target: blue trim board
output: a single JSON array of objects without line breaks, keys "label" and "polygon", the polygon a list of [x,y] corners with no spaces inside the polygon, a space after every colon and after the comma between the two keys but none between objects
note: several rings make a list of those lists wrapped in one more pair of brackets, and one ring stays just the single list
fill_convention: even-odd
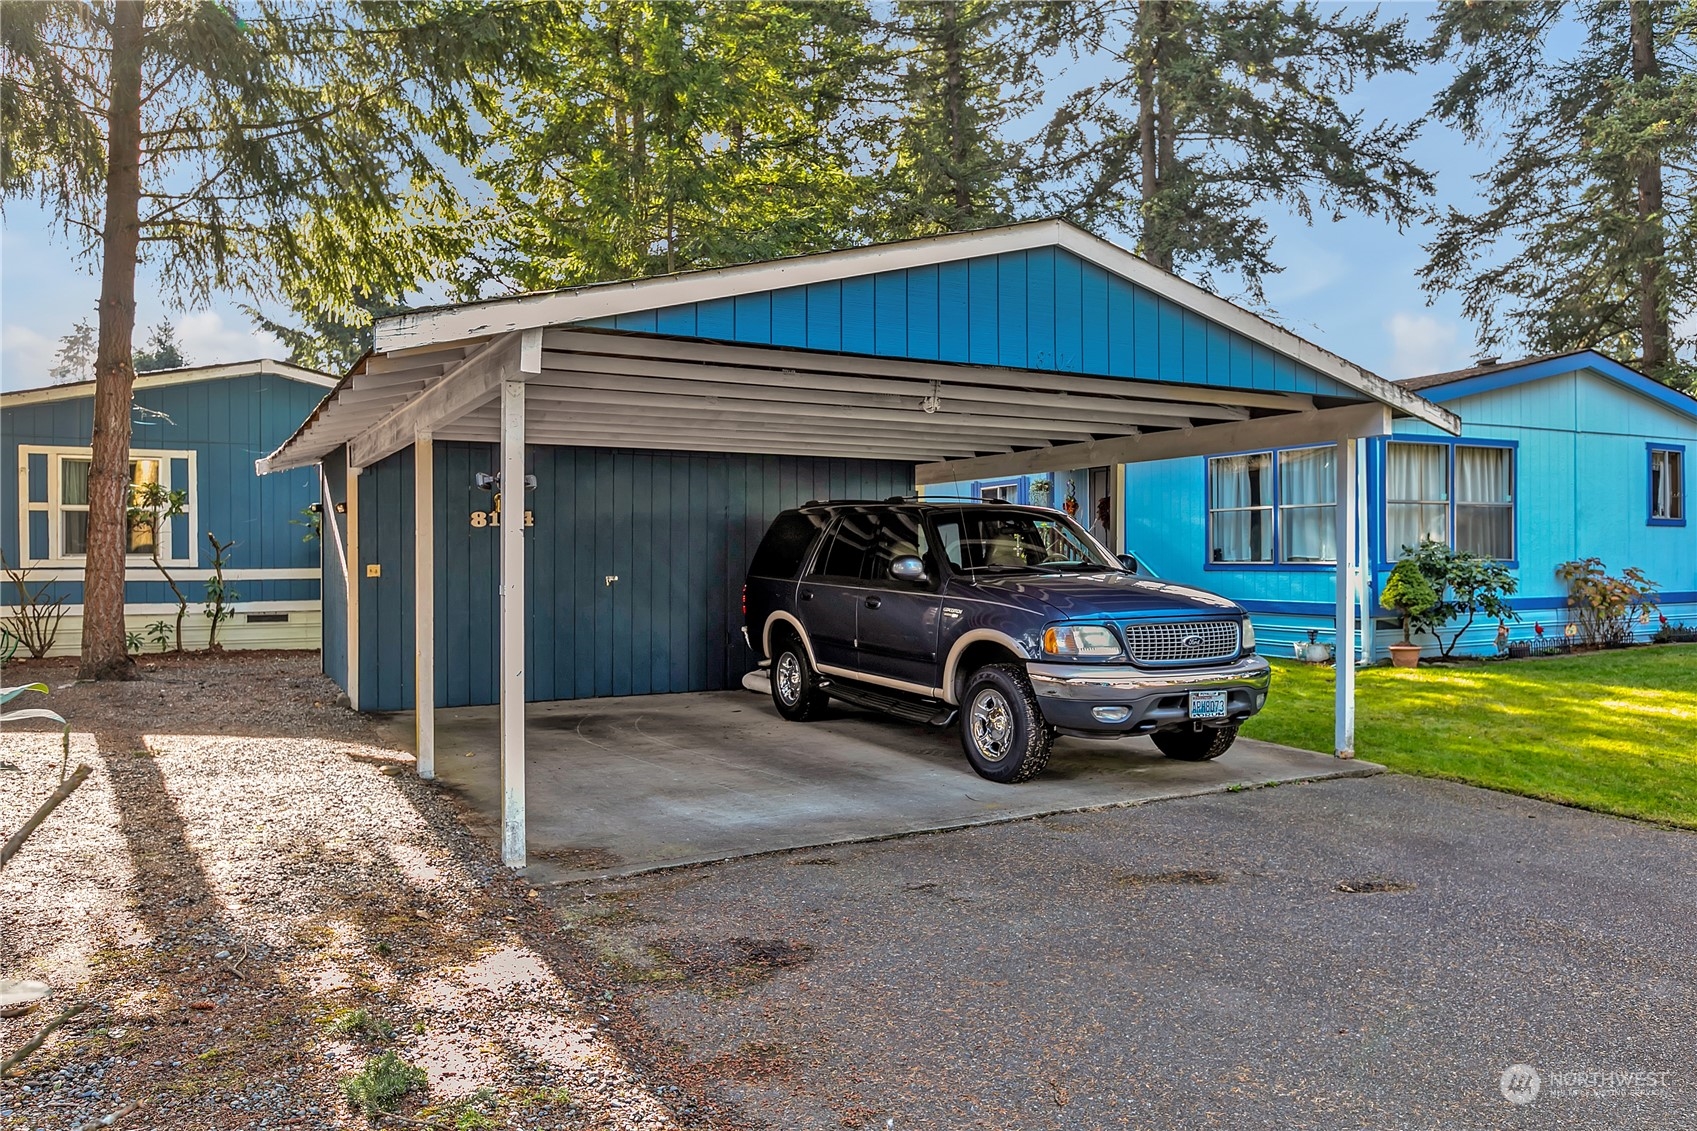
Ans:
[{"label": "blue trim board", "polygon": [[1384,476],[1388,466],[1387,445],[1391,443],[1440,445],[1450,448],[1447,488],[1449,546],[1453,548],[1456,528],[1455,465],[1454,449],[1459,446],[1507,448],[1511,450],[1511,484],[1513,531],[1515,557],[1500,562],[1508,569],[1518,569],[1521,546],[1521,522],[1519,441],[1465,437],[1435,437],[1393,434],[1374,438],[1369,442],[1369,511],[1380,518],[1369,546],[1375,571],[1393,568],[1398,559],[1390,557],[1383,543],[1385,524],[1382,520],[1388,505],[1388,497],[1384,489]]},{"label": "blue trim board", "polygon": [[[1337,562],[1286,562],[1282,560],[1282,525],[1280,517],[1280,453],[1335,447],[1335,443],[1320,443],[1277,448],[1256,448],[1201,457],[1203,461],[1205,527],[1203,571],[1325,572],[1334,574]],[[1212,541],[1212,508],[1210,462],[1215,459],[1268,453],[1272,458],[1272,470],[1270,487],[1272,527],[1271,540],[1272,561],[1214,562],[1211,557]]]},{"label": "blue trim board", "polygon": [[1418,390],[1421,396],[1439,404],[1459,398],[1492,391],[1584,369],[1590,370],[1687,416],[1697,419],[1697,399],[1677,391],[1595,351],[1584,352],[1500,369],[1473,377]]},{"label": "blue trim board", "polygon": [[[1647,511],[1646,525],[1657,527],[1685,527],[1689,504],[1686,489],[1688,477],[1685,445],[1663,442],[1647,442],[1646,471]],[[1653,461],[1656,452],[1677,452],[1679,456],[1679,495],[1683,513],[1677,518],[1657,518],[1654,513],[1655,503],[1653,492]]]},{"label": "blue trim board", "polygon": [[[1316,602],[1234,599],[1234,603],[1252,614],[1324,615],[1329,617],[1335,615],[1335,605],[1330,602]],[[1564,595],[1555,597],[1511,599],[1511,607],[1518,611],[1538,611],[1561,610],[1568,607],[1568,599]],[[1655,594],[1658,605],[1677,605],[1697,603],[1697,591],[1671,591]],[[1390,610],[1369,607],[1369,614],[1376,619],[1390,619]]]}]

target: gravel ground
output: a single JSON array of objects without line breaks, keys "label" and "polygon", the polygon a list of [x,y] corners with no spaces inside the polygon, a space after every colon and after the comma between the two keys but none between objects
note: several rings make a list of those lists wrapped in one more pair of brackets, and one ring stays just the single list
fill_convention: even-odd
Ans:
[{"label": "gravel ground", "polygon": [[[613,1037],[624,1012],[622,989],[581,958],[533,891],[501,868],[490,844],[468,834],[452,801],[411,774],[411,757],[382,747],[361,717],[335,705],[337,689],[317,673],[317,655],[244,653],[225,657],[150,658],[136,683],[76,685],[68,662],[15,664],[4,673],[8,686],[40,679],[55,687],[48,704],[73,721],[72,765],[85,761],[95,772],[0,874],[0,972],[50,983],[55,993],[30,1016],[0,1021],[0,1051],[15,1049],[67,1004],[91,1003],[0,1085],[0,1128],[61,1129],[103,1125],[183,1129],[366,1126],[343,1096],[340,1083],[385,1048],[428,1071],[429,1088],[404,1097],[399,1112],[437,1127],[659,1129],[703,1117],[682,1095],[651,1090]],[[59,735],[26,723],[0,737],[0,830],[14,830],[59,781]],[[361,1008],[388,1034],[337,1033],[337,1023]]]},{"label": "gravel ground", "polygon": [[[1552,1128],[1605,1131],[1697,1129],[1697,836],[1441,782],[1390,775],[1173,801],[859,846],[780,855],[549,892],[562,918],[636,998],[625,1047],[730,1125],[777,1128],[1042,1128],[1419,1129]],[[1505,1100],[1501,1074],[1521,1062],[1539,1072],[1541,1093],[1523,1106]]]}]

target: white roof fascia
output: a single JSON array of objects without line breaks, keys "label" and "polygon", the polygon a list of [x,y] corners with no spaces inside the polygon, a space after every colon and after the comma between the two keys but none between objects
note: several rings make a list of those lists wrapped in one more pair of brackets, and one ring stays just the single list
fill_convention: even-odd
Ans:
[{"label": "white roof fascia", "polygon": [[[258,375],[273,375],[326,389],[332,388],[339,382],[335,376],[269,359],[212,366],[188,367],[137,374],[133,387],[136,391],[203,381]],[[8,408],[89,397],[95,395],[95,381],[80,381],[69,384],[0,393],[0,404]]]}]

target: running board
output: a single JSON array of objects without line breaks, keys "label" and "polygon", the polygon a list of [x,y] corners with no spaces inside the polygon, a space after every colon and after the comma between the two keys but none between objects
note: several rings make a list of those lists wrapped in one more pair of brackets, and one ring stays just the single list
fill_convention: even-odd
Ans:
[{"label": "running board", "polygon": [[945,727],[952,723],[958,714],[956,709],[934,701],[924,702],[869,688],[865,685],[822,679],[819,686],[831,696],[857,706],[887,714],[920,725],[935,727]]}]

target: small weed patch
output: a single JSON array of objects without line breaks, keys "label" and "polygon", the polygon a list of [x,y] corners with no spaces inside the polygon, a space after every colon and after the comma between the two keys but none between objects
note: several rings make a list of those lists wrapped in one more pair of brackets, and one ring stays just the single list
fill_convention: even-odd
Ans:
[{"label": "small weed patch", "polygon": [[353,1036],[369,1041],[387,1040],[393,1036],[394,1028],[390,1023],[364,1009],[360,1008],[344,1011],[334,1016],[328,1026],[330,1032],[340,1035]]},{"label": "small weed patch", "polygon": [[428,1077],[424,1071],[406,1062],[390,1049],[367,1059],[362,1071],[342,1081],[342,1090],[350,1105],[364,1112],[367,1117],[374,1120],[381,1113],[394,1113],[404,1095],[428,1085]]}]

